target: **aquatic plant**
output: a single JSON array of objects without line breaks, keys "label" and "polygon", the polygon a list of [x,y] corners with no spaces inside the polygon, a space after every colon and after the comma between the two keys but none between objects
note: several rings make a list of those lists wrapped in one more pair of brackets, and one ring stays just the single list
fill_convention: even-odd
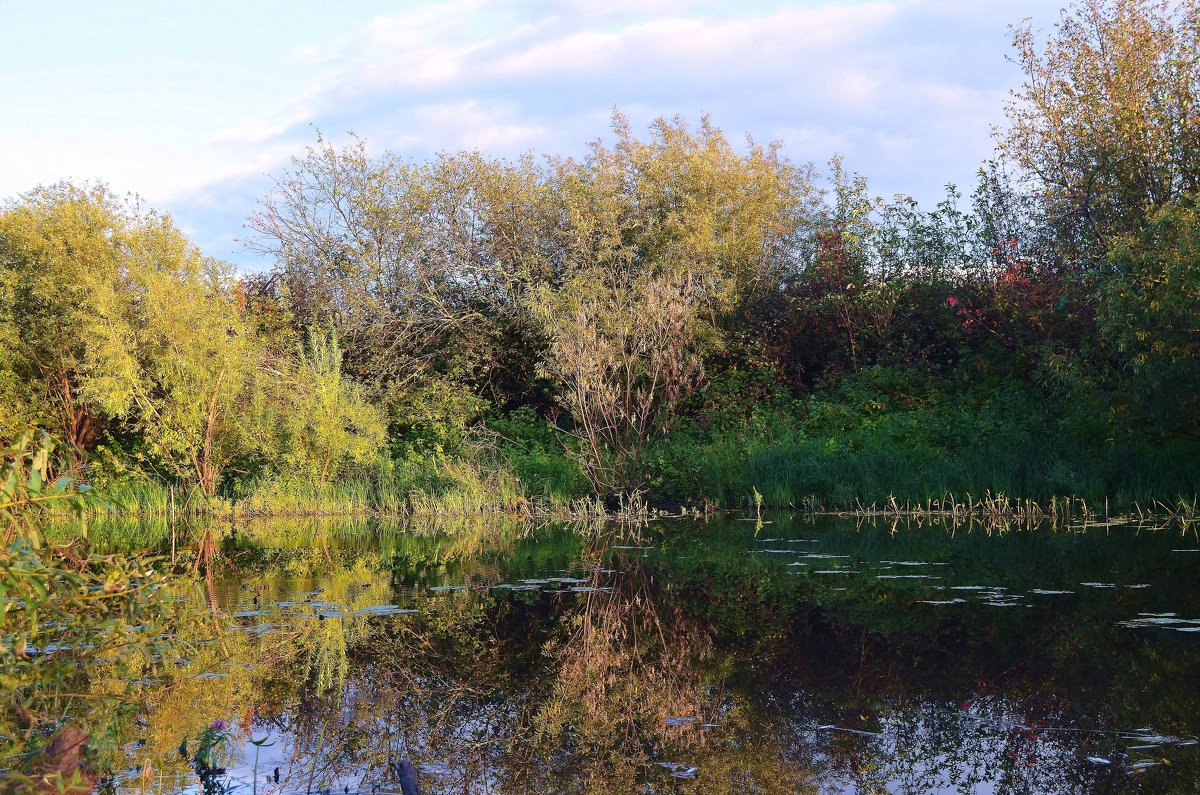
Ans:
[{"label": "aquatic plant", "polygon": [[214,720],[201,732],[190,752],[187,738],[182,741],[178,750],[181,757],[190,764],[196,775],[204,795],[220,795],[228,790],[222,780],[226,770],[221,764],[221,758],[231,744],[232,736],[229,724],[223,720]]}]

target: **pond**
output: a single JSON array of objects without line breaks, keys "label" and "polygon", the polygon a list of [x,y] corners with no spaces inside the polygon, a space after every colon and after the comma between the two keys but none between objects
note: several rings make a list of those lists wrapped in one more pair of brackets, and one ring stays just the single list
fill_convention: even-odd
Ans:
[{"label": "pond", "polygon": [[[113,742],[123,749],[122,773],[102,786],[121,792],[351,793],[400,792],[396,765],[411,759],[423,793],[1057,793],[1200,792],[1200,547],[1193,531],[1125,525],[1012,530],[775,514],[763,522],[741,517],[662,521],[634,529],[491,523],[419,527],[375,523],[257,524],[220,530],[181,598],[195,601],[195,618],[177,630],[189,649],[155,676],[117,674],[93,687],[122,694]],[[224,741],[201,781],[189,760],[205,732]],[[154,548],[169,555],[170,542],[160,537]]]}]

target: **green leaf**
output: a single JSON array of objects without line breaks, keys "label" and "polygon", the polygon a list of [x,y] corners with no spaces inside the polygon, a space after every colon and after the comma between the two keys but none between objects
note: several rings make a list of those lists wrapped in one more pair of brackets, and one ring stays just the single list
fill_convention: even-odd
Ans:
[{"label": "green leaf", "polygon": [[49,597],[48,590],[44,582],[39,578],[36,577],[29,580],[29,585],[35,592],[39,600],[45,602]]}]

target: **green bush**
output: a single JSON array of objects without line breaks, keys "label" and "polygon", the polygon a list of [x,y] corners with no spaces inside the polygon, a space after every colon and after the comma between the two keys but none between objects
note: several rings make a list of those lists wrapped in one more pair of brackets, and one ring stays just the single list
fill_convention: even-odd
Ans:
[{"label": "green bush", "polygon": [[531,407],[525,406],[505,415],[491,418],[486,425],[495,436],[498,461],[511,469],[521,483],[527,496],[559,505],[587,496],[590,490],[579,463],[567,453],[567,440],[547,421],[539,417]]},{"label": "green bush", "polygon": [[844,378],[827,389],[788,405],[776,401],[744,408],[744,418],[733,425],[703,422],[705,407],[678,432],[656,444],[650,455],[652,499],[683,502],[704,499],[725,507],[751,507],[756,490],[769,507],[802,506],[812,500],[824,507],[913,502],[1001,493],[1011,498],[1047,501],[1054,497],[1073,497],[1125,506],[1171,495],[1192,496],[1200,479],[1198,444],[1182,439],[1154,445],[1123,429],[1101,409],[1101,397],[1047,395],[1030,386],[991,382],[965,386],[919,372],[874,367]]}]

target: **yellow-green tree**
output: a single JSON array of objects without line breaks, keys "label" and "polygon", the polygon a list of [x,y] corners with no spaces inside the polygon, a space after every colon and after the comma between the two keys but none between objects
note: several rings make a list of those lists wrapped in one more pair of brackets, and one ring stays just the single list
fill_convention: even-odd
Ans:
[{"label": "yellow-green tree", "polygon": [[282,361],[276,370],[265,370],[259,385],[258,415],[255,422],[260,432],[260,448],[279,471],[309,477],[322,484],[351,466],[375,464],[386,443],[386,424],[382,413],[369,399],[365,389],[342,371],[342,354],[335,331],[319,327],[310,330],[308,342]]},{"label": "yellow-green tree", "polygon": [[1151,211],[1200,186],[1200,0],[1080,0],[1069,7],[1044,42],[1030,21],[1013,29],[1018,62],[1025,72],[1025,83],[1008,104],[1009,128],[1001,135],[1001,149],[1043,188],[1051,216],[1064,224],[1084,248],[1137,229]]},{"label": "yellow-green tree", "polygon": [[142,294],[136,308],[136,349],[143,373],[135,392],[138,411],[134,421],[150,453],[177,477],[200,488],[205,495],[214,495],[225,465],[251,447],[251,432],[244,422],[249,376],[259,365],[261,350],[249,333],[240,309],[241,295],[230,266],[201,256],[199,250],[176,233],[159,242],[161,249],[170,249],[174,255],[162,261],[143,263],[139,286]]},{"label": "yellow-green tree", "polygon": [[19,329],[14,319],[16,276],[15,270],[0,266],[0,439],[15,439],[27,423],[35,419],[38,397],[22,366],[23,360],[19,350],[20,344]]},{"label": "yellow-green tree", "polygon": [[739,151],[706,116],[694,130],[681,118],[656,120],[647,139],[638,139],[625,118],[615,113],[613,123],[615,141],[610,148],[597,141],[583,160],[555,160],[550,178],[559,221],[552,233],[554,254],[562,260],[564,273],[597,268],[629,278],[645,275],[687,280],[702,288],[713,318],[776,286],[797,239],[796,235],[810,217],[818,193],[811,186],[811,169],[788,162],[776,145],[764,146],[748,139],[745,151]]},{"label": "yellow-green tree", "polygon": [[610,148],[596,142],[585,159],[553,161],[550,181],[557,221],[545,234],[556,263],[555,278],[529,287],[528,305],[548,340],[540,371],[559,386],[560,401],[570,413],[584,469],[597,491],[608,493],[636,490],[644,485],[640,454],[654,436],[667,431],[677,407],[700,384],[705,354],[720,346],[721,331],[736,311],[778,287],[816,195],[809,182],[809,169],[790,164],[775,147],[748,142],[745,152],[738,151],[706,117],[694,131],[682,118],[655,121],[648,140],[637,139],[624,116],[614,116],[615,142]]},{"label": "yellow-green tree", "polygon": [[136,431],[151,459],[212,495],[224,464],[240,449],[242,433],[234,415],[249,370],[255,366],[256,351],[244,329],[239,294],[230,267],[204,258],[168,216],[144,209],[137,201],[118,197],[104,186],[80,186],[65,183],[31,190],[0,213],[0,337],[13,341],[0,358],[0,390],[24,393],[29,409],[10,413],[53,418],[56,432],[73,449],[87,451],[115,426]]},{"label": "yellow-green tree", "polygon": [[4,355],[5,381],[21,383],[16,390],[37,403],[26,411],[30,415],[52,414],[58,435],[78,449],[91,449],[111,420],[128,415],[141,374],[134,352],[134,280],[143,263],[171,256],[155,247],[176,232],[169,218],[142,211],[136,204],[119,199],[103,186],[81,187],[64,183],[31,191],[9,205],[0,215],[0,286],[4,305],[0,331],[12,344]]}]

